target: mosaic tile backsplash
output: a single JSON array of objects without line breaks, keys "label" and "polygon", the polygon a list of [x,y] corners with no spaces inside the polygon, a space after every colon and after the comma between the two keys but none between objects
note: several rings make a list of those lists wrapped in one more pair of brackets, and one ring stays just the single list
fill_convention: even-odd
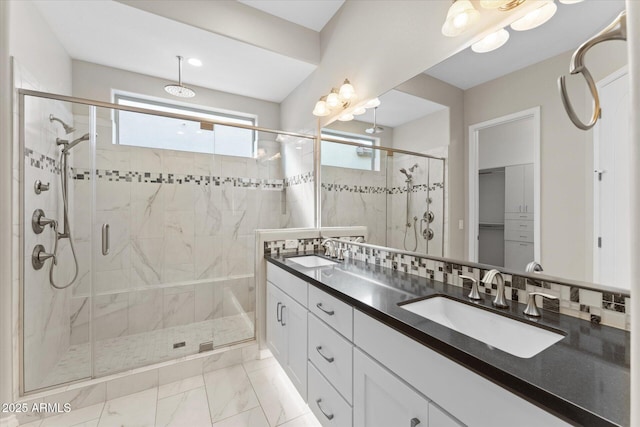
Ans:
[{"label": "mosaic tile backsplash", "polygon": [[[558,300],[544,299],[542,309],[579,318],[597,324],[601,324],[621,329],[630,330],[630,296],[627,294],[596,291],[558,282],[532,280],[521,276],[503,273],[506,298],[525,304],[529,292],[540,291],[557,296]],[[461,263],[447,262],[422,256],[412,256],[398,253],[392,250],[373,249],[349,244],[347,256],[360,261],[431,279],[471,290],[471,282],[460,278],[463,275],[475,278],[478,282],[480,292],[495,296],[497,285],[486,286],[481,280],[487,270]],[[265,253],[274,253],[278,254],[312,252],[322,250],[321,238],[300,239],[297,249],[285,249],[284,241],[265,242]]]}]

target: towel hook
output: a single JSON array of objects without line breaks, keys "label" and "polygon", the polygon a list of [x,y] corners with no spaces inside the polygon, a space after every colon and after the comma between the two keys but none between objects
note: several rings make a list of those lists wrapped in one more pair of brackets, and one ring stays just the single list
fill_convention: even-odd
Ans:
[{"label": "towel hook", "polygon": [[591,129],[595,124],[599,118],[601,113],[599,96],[595,82],[592,76],[584,64],[584,57],[588,50],[597,44],[605,41],[614,40],[627,40],[626,19],[626,11],[622,11],[613,22],[593,37],[582,44],[573,54],[570,65],[570,75],[582,74],[587,84],[592,97],[593,112],[590,122],[586,124],[579,119],[569,99],[566,88],[565,76],[560,76],[558,80],[558,84],[563,104],[571,121],[580,129],[585,130]]}]

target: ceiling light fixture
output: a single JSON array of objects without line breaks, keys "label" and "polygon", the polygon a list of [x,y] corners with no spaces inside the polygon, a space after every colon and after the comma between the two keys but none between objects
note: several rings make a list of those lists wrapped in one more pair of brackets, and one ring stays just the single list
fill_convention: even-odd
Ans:
[{"label": "ceiling light fixture", "polygon": [[479,18],[479,12],[474,7],[469,0],[454,0],[448,11],[447,16],[441,30],[442,34],[448,37],[454,37],[460,35],[474,23]]},{"label": "ceiling light fixture", "polygon": [[511,29],[518,31],[526,31],[537,27],[543,24],[553,17],[557,10],[557,6],[553,0],[549,0],[544,2],[541,6],[533,10],[511,24]]},{"label": "ceiling light fixture", "polygon": [[331,112],[326,102],[327,97],[323,95],[315,105],[313,112],[313,115],[320,117],[328,116]]},{"label": "ceiling light fixture", "polygon": [[503,28],[497,31],[486,36],[481,40],[477,42],[472,45],[472,50],[477,53],[484,53],[492,51],[499,48],[507,42],[510,36],[509,32]]},{"label": "ceiling light fixture", "polygon": [[558,0],[563,4],[574,4],[579,3],[585,1],[583,0]]},{"label": "ceiling light fixture", "polygon": [[195,96],[195,92],[191,89],[187,87],[182,84],[182,66],[183,56],[177,56],[178,60],[178,84],[170,84],[165,86],[165,91],[170,94],[179,97],[190,98]]},{"label": "ceiling light fixture", "polygon": [[380,105],[381,102],[380,101],[377,97],[370,100],[365,103],[364,107],[368,109],[369,108],[374,108]]}]

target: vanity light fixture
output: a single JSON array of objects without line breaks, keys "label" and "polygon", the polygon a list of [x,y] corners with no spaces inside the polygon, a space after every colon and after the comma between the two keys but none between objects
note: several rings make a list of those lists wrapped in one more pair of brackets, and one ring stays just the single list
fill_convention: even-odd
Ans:
[{"label": "vanity light fixture", "polygon": [[473,44],[471,48],[474,52],[479,53],[484,53],[492,51],[499,48],[507,42],[510,36],[509,32],[503,28],[497,31],[486,36],[481,40]]},{"label": "vanity light fixture", "polygon": [[585,1],[583,0],[558,0],[563,4],[574,4],[579,3]]},{"label": "vanity light fixture", "polygon": [[498,9],[502,11],[508,11],[522,4],[526,0],[481,0],[480,3],[481,7],[488,9]]},{"label": "vanity light fixture", "polygon": [[340,121],[348,121],[353,120],[354,116],[364,114],[368,108],[373,108],[381,104],[379,99],[375,98],[370,100],[357,103],[358,97],[353,86],[348,79],[345,79],[339,89],[333,88],[330,93],[321,97],[316,103],[312,114],[318,117],[324,117],[333,114],[337,114]]},{"label": "vanity light fixture", "polygon": [[544,2],[541,6],[533,10],[511,24],[511,29],[518,31],[526,31],[537,27],[543,24],[553,17],[557,10],[557,6],[554,0],[549,0]]},{"label": "vanity light fixture", "polygon": [[479,18],[479,12],[474,7],[469,0],[453,0],[453,4],[449,8],[446,18],[441,30],[442,34],[448,37],[454,37],[461,34]]}]

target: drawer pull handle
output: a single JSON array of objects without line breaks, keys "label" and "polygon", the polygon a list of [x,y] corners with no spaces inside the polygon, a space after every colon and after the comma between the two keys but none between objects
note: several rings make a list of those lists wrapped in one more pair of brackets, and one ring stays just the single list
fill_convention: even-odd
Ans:
[{"label": "drawer pull handle", "polygon": [[328,315],[331,316],[335,314],[335,311],[333,310],[327,310],[323,308],[322,303],[317,303],[316,305],[318,309],[319,309]]},{"label": "drawer pull handle", "polygon": [[421,421],[417,418],[412,418],[410,421],[410,427],[415,427],[421,423]]},{"label": "drawer pull handle", "polygon": [[335,357],[328,357],[323,354],[321,350],[322,350],[322,346],[317,346],[316,349],[319,354],[329,363],[333,363],[335,359],[333,358]]},{"label": "drawer pull handle", "polygon": [[334,415],[332,414],[327,414],[323,409],[321,406],[322,398],[321,400],[320,398],[316,400],[316,403],[318,407],[323,414],[328,420],[332,420],[334,417]]},{"label": "drawer pull handle", "polygon": [[281,321],[280,306],[283,304],[280,302],[277,303],[276,313],[276,317],[278,322],[281,323]]},{"label": "drawer pull handle", "polygon": [[281,306],[280,313],[280,322],[282,326],[286,326],[286,322],[285,324],[284,319],[283,312],[286,307],[283,303]]}]

